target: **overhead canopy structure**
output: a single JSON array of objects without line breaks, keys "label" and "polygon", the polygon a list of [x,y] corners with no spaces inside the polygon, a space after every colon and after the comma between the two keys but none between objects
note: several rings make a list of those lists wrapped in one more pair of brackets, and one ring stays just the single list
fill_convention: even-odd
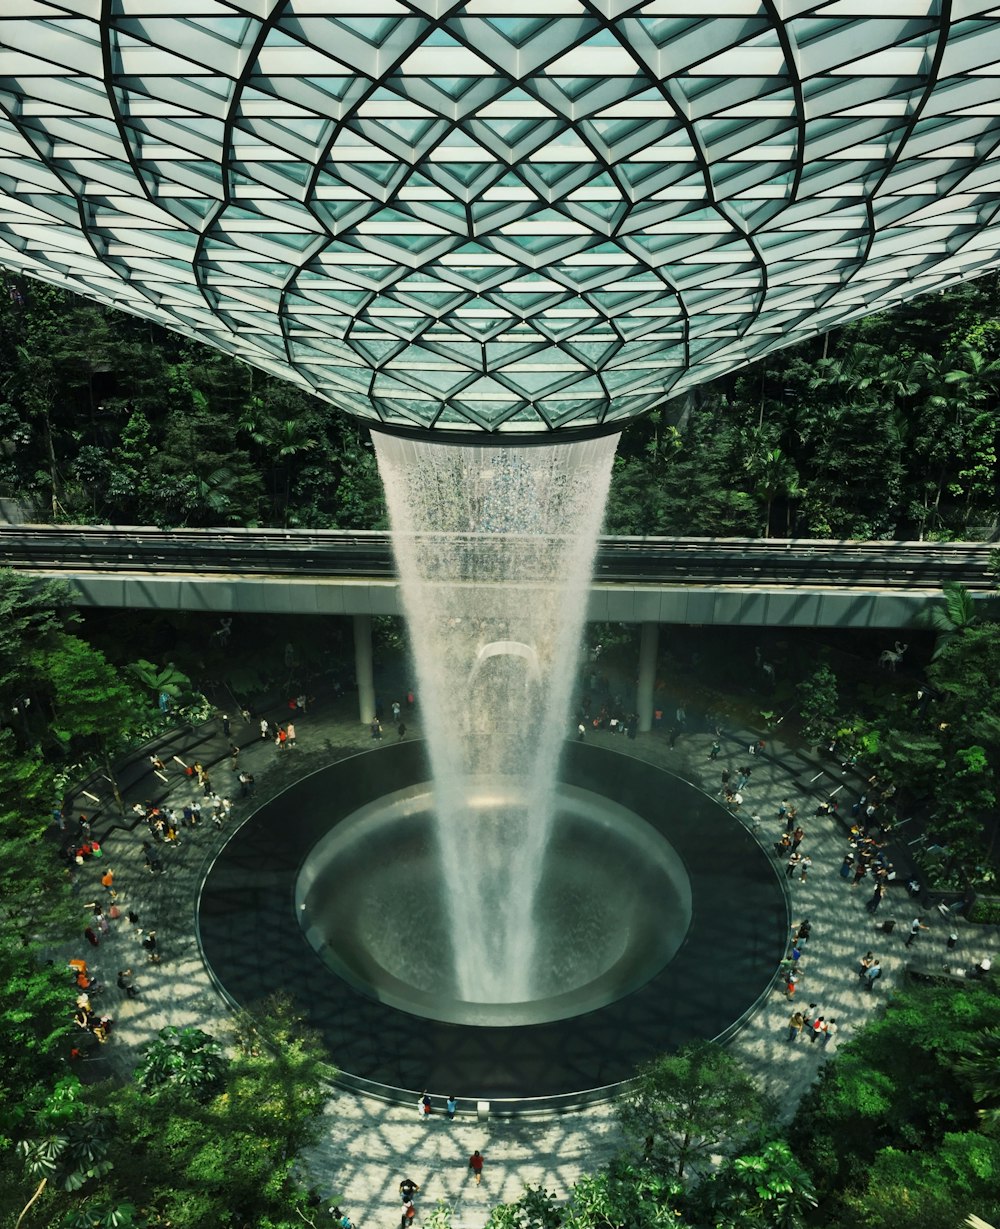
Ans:
[{"label": "overhead canopy structure", "polygon": [[621,422],[692,386],[831,326],[1000,265],[1000,8],[970,0],[477,0],[451,5],[425,0],[8,0],[0,9],[0,263],[162,323],[309,388],[342,409],[370,420],[417,428],[532,432]]}]

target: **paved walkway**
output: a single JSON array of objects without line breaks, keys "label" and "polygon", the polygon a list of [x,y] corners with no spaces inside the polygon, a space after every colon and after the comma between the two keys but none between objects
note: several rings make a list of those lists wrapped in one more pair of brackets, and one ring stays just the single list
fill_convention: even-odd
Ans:
[{"label": "paved walkway", "polygon": [[[795,1001],[839,1022],[837,1043],[786,1042],[790,1006],[779,989],[733,1043],[733,1049],[776,1098],[788,1118],[821,1066],[891,992],[902,973],[905,937],[915,909],[903,887],[893,887],[878,916],[897,918],[895,934],[884,935],[864,909],[870,888],[853,889],[837,875],[847,845],[844,826],[835,818],[813,815],[816,805],[842,782],[773,739],[764,758],[748,759],[749,734],[725,739],[720,759],[709,763],[710,736],[684,735],[671,751],[662,732],[629,740],[599,733],[592,738],[620,751],[659,763],[716,792],[721,770],[753,762],[753,777],[744,794],[744,819],[756,810],[762,817],[759,837],[768,848],[784,827],[776,818],[779,801],[786,797],[797,806],[806,834],[802,848],[813,860],[808,882],[791,881],[793,920],[812,919],[812,937],[801,963],[803,979]],[[427,1121],[418,1120],[415,1090],[412,1106],[389,1105],[336,1090],[326,1106],[319,1142],[305,1155],[311,1180],[324,1196],[336,1197],[359,1226],[392,1228],[398,1216],[397,1184],[405,1174],[421,1184],[417,1211],[427,1213],[439,1197],[451,1204],[458,1229],[481,1229],[494,1202],[516,1198],[529,1182],[565,1195],[580,1174],[597,1171],[621,1143],[611,1106],[541,1120],[459,1119],[450,1124],[440,1112]],[[122,918],[93,954],[81,937],[77,954],[89,958],[109,985],[98,1005],[117,1019],[112,1041],[94,1051],[83,1072],[128,1074],[138,1055],[164,1025],[195,1025],[222,1038],[228,1017],[201,959],[194,936],[196,888],[202,869],[226,836],[208,824],[184,834],[181,848],[158,847],[167,870],[156,877],[144,869],[140,845],[146,830],[141,823],[134,835],[115,832],[106,843],[106,859],[83,868],[81,903],[100,898],[99,874],[109,865],[114,868],[123,906],[139,912],[141,931],[156,930],[163,963],[150,966],[140,945],[141,933]],[[343,756],[373,747],[367,729],[356,722],[355,697],[345,697],[295,719],[299,745],[284,753],[258,738],[245,747],[239,764],[256,774],[257,804],[276,794],[295,778]],[[965,967],[1000,947],[998,928],[946,922],[933,911],[913,953],[928,965]],[[872,948],[886,970],[876,995],[863,991],[855,974],[858,958]],[[193,790],[179,766],[169,761],[173,803],[181,807]],[[133,968],[140,995],[129,1001],[113,985],[118,968]],[[486,1157],[482,1186],[476,1188],[465,1166],[475,1147]],[[214,788],[239,796],[227,765],[213,769]],[[248,803],[236,803],[230,829],[249,811]],[[948,952],[945,939],[954,926],[959,936],[958,949]],[[705,972],[718,978],[718,994],[726,994],[724,969]],[[419,736],[419,720],[407,718],[410,735]],[[218,731],[220,753],[229,744]],[[733,926],[741,923],[734,903]]]}]

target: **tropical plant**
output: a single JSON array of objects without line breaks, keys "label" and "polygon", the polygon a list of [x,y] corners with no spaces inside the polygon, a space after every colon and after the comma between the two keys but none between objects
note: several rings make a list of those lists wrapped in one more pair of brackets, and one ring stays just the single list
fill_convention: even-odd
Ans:
[{"label": "tropical plant", "polygon": [[641,1148],[650,1166],[682,1181],[687,1170],[705,1168],[715,1154],[738,1148],[742,1138],[761,1120],[767,1100],[755,1082],[726,1049],[708,1042],[695,1042],[681,1048],[676,1054],[661,1056],[640,1067],[630,1089],[619,1104],[619,1119],[628,1137]]},{"label": "tropical plant", "polygon": [[134,1072],[134,1079],[145,1093],[155,1093],[166,1087],[179,1089],[197,1100],[205,1101],[219,1091],[223,1084],[228,1063],[219,1045],[210,1035],[195,1027],[166,1026],[158,1033],[158,1039],[150,1045]]},{"label": "tropical plant", "polygon": [[764,1144],[758,1152],[739,1156],[726,1162],[720,1172],[699,1195],[708,1201],[713,1211],[713,1229],[751,1229],[756,1226],[772,1229],[801,1229],[810,1210],[816,1207],[818,1201],[810,1175],[785,1140],[773,1140]]},{"label": "tropical plant", "polygon": [[953,637],[960,636],[978,621],[976,604],[969,590],[960,584],[950,581],[945,581],[942,586],[942,602],[931,607],[925,617],[926,625],[938,635],[933,654],[935,660],[939,657]]},{"label": "tropical plant", "polygon": [[984,1130],[992,1134],[1000,1134],[1000,1028],[992,1027],[985,1030],[970,1041],[966,1050],[955,1062],[956,1071],[969,1082],[976,1102],[979,1107],[978,1114]]}]

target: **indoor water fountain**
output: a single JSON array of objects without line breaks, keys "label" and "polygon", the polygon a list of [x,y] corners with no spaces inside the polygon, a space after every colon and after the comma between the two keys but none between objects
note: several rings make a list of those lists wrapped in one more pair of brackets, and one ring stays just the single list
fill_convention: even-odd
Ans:
[{"label": "indoor water fountain", "polygon": [[[617,437],[609,432],[552,443],[439,442],[373,431],[388,504],[426,743],[409,740],[349,758],[300,781],[260,811],[222,853],[208,875],[200,906],[201,938],[209,962],[227,993],[245,1002],[256,974],[238,954],[240,926],[264,924],[275,948],[278,984],[303,999],[350,1080],[381,1090],[452,1086],[463,1095],[494,1099],[557,1098],[562,1104],[605,1094],[653,1052],[698,1036],[720,1036],[766,991],[787,930],[785,900],[765,853],[736,819],[690,784],[637,759],[575,740],[571,715],[594,556]],[[721,1000],[704,972],[715,961],[726,967],[727,995]],[[729,926],[729,901],[742,901],[747,925]]]},{"label": "indoor water fountain", "polygon": [[546,873],[548,840],[556,810],[556,786],[561,749],[567,733],[577,657],[584,626],[596,542],[602,519],[617,436],[516,449],[487,443],[446,445],[376,432],[372,434],[385,489],[433,776],[435,829],[452,936],[456,995],[477,1003],[518,1003],[558,981],[558,970],[536,967],[536,895]]}]

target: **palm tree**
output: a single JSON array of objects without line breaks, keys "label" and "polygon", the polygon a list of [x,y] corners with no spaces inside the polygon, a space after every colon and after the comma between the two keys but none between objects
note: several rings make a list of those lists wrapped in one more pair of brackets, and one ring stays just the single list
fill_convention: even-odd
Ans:
[{"label": "palm tree", "polygon": [[927,626],[938,634],[931,660],[938,659],[950,641],[956,637],[961,635],[978,620],[975,604],[970,591],[963,586],[947,580],[942,587],[943,603],[932,608],[927,612],[926,619]]},{"label": "palm tree", "polygon": [[776,497],[796,498],[805,493],[798,483],[799,474],[792,460],[777,446],[750,453],[746,458],[745,466],[755,485],[755,493],[765,501],[765,537],[770,537],[772,504]]},{"label": "palm tree", "polygon": [[255,398],[239,420],[238,429],[249,435],[253,442],[265,450],[272,460],[272,503],[277,513],[277,486],[280,463],[285,462],[285,476],[283,510],[284,527],[287,527],[292,467],[289,463],[298,454],[318,447],[318,441],[310,433],[309,425],[304,417],[286,418],[277,418],[267,412],[259,400]]},{"label": "palm tree", "polygon": [[967,517],[971,510],[976,484],[977,471],[982,468],[991,492],[993,468],[996,458],[993,449],[993,430],[976,430],[980,408],[995,390],[1000,379],[1000,360],[987,361],[981,353],[967,343],[962,343],[955,352],[941,359],[929,354],[920,354],[914,365],[927,391],[922,405],[930,420],[941,419],[926,459],[937,467],[937,477],[925,494],[925,519],[940,520],[940,503],[951,473],[958,466],[957,477],[964,482],[967,496]]},{"label": "palm tree", "polygon": [[991,1134],[1000,1132],[1000,1028],[995,1027],[984,1030],[977,1039],[970,1044],[968,1052],[956,1060],[955,1069],[970,1081],[974,1099],[980,1107],[978,1113],[984,1131]]},{"label": "palm tree", "polygon": [[276,456],[279,461],[285,461],[285,486],[283,508],[283,524],[287,528],[292,471],[291,460],[301,452],[310,451],[318,446],[317,440],[309,434],[306,422],[301,418],[284,419],[275,424],[272,438]]}]

